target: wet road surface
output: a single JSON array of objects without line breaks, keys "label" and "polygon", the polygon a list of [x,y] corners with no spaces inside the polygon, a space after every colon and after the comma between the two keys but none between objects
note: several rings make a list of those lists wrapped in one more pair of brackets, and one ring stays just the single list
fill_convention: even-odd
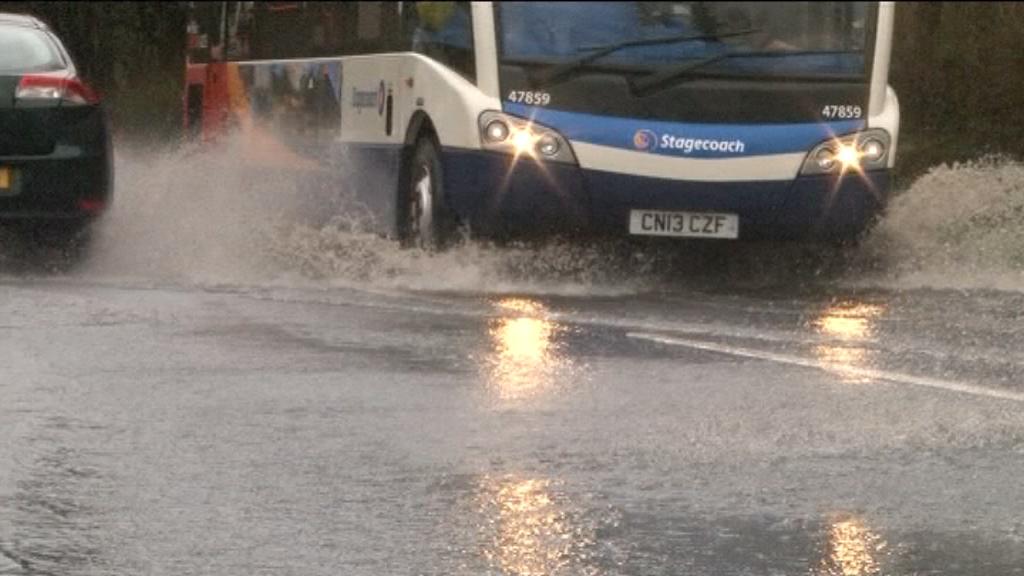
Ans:
[{"label": "wet road surface", "polygon": [[506,296],[328,288],[259,287],[110,281],[60,277],[9,277],[0,281],[0,574],[296,574],[510,574],[740,575],[1024,574],[1024,295],[1003,292],[909,291],[782,292],[725,290],[603,297]]}]

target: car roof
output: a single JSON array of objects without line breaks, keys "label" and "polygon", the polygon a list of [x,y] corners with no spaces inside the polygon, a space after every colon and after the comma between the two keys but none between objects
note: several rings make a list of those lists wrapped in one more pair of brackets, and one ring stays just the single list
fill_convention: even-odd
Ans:
[{"label": "car roof", "polygon": [[6,13],[0,12],[0,24],[9,24],[49,31],[49,27],[41,20],[35,17],[26,14]]}]

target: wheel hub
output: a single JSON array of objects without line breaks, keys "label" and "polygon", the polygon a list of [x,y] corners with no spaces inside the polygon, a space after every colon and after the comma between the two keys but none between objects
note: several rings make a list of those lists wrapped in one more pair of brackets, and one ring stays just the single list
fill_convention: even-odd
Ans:
[{"label": "wheel hub", "polygon": [[418,176],[414,182],[410,200],[409,221],[410,236],[421,245],[426,245],[432,240],[433,224],[433,190],[431,174],[429,167],[421,164],[417,172]]}]

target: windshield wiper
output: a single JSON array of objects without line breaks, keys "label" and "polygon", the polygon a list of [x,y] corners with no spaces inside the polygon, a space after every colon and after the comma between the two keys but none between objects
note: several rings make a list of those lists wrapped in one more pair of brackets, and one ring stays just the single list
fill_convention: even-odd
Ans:
[{"label": "windshield wiper", "polygon": [[696,60],[688,61],[675,66],[669,67],[633,82],[632,87],[634,93],[642,94],[651,92],[689,74],[696,70],[730,58],[755,57],[781,57],[849,53],[845,51],[793,51],[776,50],[772,51],[754,51],[728,52]]},{"label": "windshield wiper", "polygon": [[746,29],[742,30],[715,34],[682,35],[633,40],[602,46],[587,47],[591,50],[595,52],[580,58],[551,67],[537,74],[533,81],[534,86],[546,86],[563,79],[578,70],[607,55],[626,48],[678,43],[690,41],[703,41],[750,35],[761,31],[761,29]]}]

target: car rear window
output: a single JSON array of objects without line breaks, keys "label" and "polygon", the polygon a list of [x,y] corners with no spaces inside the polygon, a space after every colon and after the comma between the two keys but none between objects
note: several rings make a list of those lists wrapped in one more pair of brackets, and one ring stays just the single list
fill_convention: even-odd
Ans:
[{"label": "car rear window", "polygon": [[30,28],[0,24],[0,74],[5,74],[57,70],[64,67],[63,61],[56,47],[45,32]]}]

